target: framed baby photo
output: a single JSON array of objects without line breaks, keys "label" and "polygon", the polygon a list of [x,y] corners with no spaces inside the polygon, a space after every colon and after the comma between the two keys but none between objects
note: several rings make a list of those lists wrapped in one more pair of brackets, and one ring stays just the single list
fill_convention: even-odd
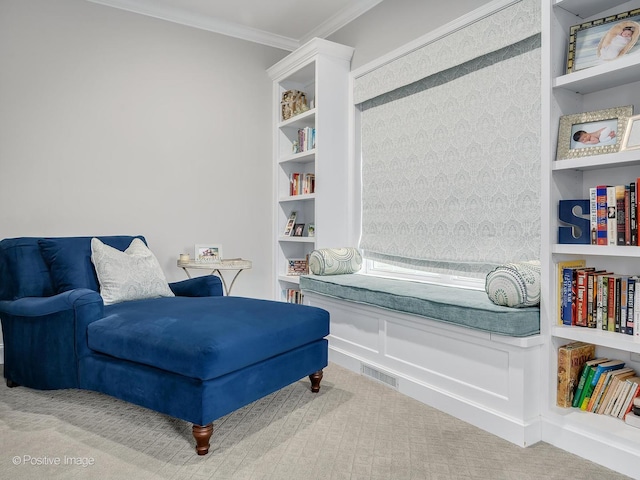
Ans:
[{"label": "framed baby photo", "polygon": [[636,115],[629,118],[624,136],[622,142],[621,146],[621,150],[633,150],[640,149],[640,115]]},{"label": "framed baby photo", "polygon": [[556,160],[576,158],[602,154],[614,153],[620,150],[622,136],[625,134],[626,125],[633,112],[633,106],[623,106],[603,110],[560,116]]},{"label": "framed baby photo", "polygon": [[640,8],[572,26],[570,31],[566,73],[570,73],[614,61],[630,53],[640,51],[640,43],[637,39],[640,35]]},{"label": "framed baby photo", "polygon": [[195,247],[195,261],[199,263],[214,263],[222,261],[222,246],[217,244],[196,244]]}]

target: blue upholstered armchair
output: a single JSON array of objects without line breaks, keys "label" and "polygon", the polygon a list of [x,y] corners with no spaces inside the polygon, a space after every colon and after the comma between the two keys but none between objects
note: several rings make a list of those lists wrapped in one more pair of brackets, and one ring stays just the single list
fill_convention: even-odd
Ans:
[{"label": "blue upholstered armchair", "polygon": [[[105,316],[105,309],[94,270],[91,264],[90,237],[72,237],[56,240],[57,248],[50,245],[46,258],[43,254],[47,239],[23,238],[0,240],[0,317],[2,324],[5,353],[4,374],[9,384],[17,384],[37,389],[80,388],[78,373],[79,359],[89,353],[86,341],[86,332],[89,324]],[[220,278],[213,276],[206,276],[169,284],[176,296],[198,297],[223,295]],[[107,244],[122,250],[126,249],[134,237],[126,236],[100,237]],[[45,258],[49,259],[53,268],[51,272]],[[52,276],[57,280],[61,288],[57,287]]]}]

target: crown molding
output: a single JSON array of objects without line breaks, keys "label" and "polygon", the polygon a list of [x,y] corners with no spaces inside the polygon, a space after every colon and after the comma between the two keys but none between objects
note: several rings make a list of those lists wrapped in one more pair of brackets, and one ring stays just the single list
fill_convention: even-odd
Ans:
[{"label": "crown molding", "polygon": [[300,39],[299,43],[302,45],[316,37],[321,38],[325,38],[335,32],[360,16],[383,1],[384,0],[356,0],[349,2],[349,5],[331,17]]},{"label": "crown molding", "polygon": [[182,9],[157,6],[146,0],[86,0],[90,2],[120,9],[176,23],[217,33],[269,46],[289,51],[297,49],[301,44],[298,40],[226,21],[194,14]]}]

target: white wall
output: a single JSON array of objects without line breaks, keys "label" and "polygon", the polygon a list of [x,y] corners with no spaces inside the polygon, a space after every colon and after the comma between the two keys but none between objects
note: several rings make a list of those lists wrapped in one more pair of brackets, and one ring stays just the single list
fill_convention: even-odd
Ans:
[{"label": "white wall", "polygon": [[129,234],[144,234],[170,281],[186,279],[184,272],[175,265],[179,252],[192,252],[195,243],[221,243],[225,257],[242,257],[253,261],[253,270],[241,273],[233,294],[271,299],[271,83],[265,70],[288,52],[79,0],[1,0],[0,9],[0,237]]},{"label": "white wall", "polygon": [[353,70],[418,38],[486,4],[490,0],[459,0],[439,2],[420,0],[385,0],[326,39],[356,48],[351,66]]}]

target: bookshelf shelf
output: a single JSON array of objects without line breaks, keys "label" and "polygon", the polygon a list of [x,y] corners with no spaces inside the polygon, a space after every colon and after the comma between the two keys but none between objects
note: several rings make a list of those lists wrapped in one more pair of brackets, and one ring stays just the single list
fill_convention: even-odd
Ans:
[{"label": "bookshelf shelf", "polygon": [[279,282],[280,281],[285,282],[287,283],[299,285],[299,276],[298,276],[278,275]]},{"label": "bookshelf shelf", "polygon": [[316,198],[316,194],[314,192],[313,194],[309,194],[297,195],[281,197],[279,200],[280,203],[292,202],[301,201],[312,200]]},{"label": "bookshelf shelf", "polygon": [[557,254],[564,254],[584,256],[614,257],[635,258],[640,258],[640,247],[636,246],[607,246],[585,245],[557,244],[552,246],[552,253]]},{"label": "bookshelf shelf", "polygon": [[[289,259],[304,259],[316,248],[346,245],[347,225],[347,189],[343,187],[348,174],[348,97],[350,64],[354,49],[316,37],[267,70],[273,82],[273,112],[274,242],[274,300],[290,299],[290,290],[299,284],[299,277],[285,275]],[[290,90],[297,90],[305,93],[309,110],[282,121],[282,94]],[[312,223],[316,228],[316,235],[312,237],[286,237],[282,235],[292,212],[296,212],[296,224],[305,224],[305,231]],[[309,194],[290,195],[292,185],[300,186],[299,192],[313,191]],[[307,150],[294,154],[294,144],[306,146]],[[305,145],[301,138],[316,140]]]},{"label": "bookshelf shelf", "polygon": [[279,242],[305,243],[311,243],[311,244],[315,243],[315,237],[304,237],[284,236],[280,236],[278,239]]},{"label": "bookshelf shelf", "polygon": [[558,244],[558,201],[589,198],[589,189],[598,185],[626,185],[640,177],[640,151],[636,150],[564,160],[555,160],[559,121],[561,116],[629,105],[633,105],[635,114],[640,113],[640,100],[637,95],[640,78],[640,55],[632,54],[565,75],[569,32],[571,26],[640,8],[640,0],[623,1],[587,0],[549,0],[543,3],[543,46],[542,60],[545,91],[543,95],[543,119],[549,128],[542,133],[543,189],[543,235],[542,260],[548,281],[544,288],[541,312],[541,331],[548,336],[546,364],[547,373],[546,394],[547,404],[543,411],[546,432],[544,436],[550,443],[635,478],[640,478],[640,429],[627,425],[620,419],[571,408],[556,407],[558,364],[558,347],[574,341],[582,341],[596,345],[596,356],[622,360],[640,375],[640,336],[583,327],[558,325],[560,309],[557,264],[569,260],[585,259],[586,265],[625,275],[640,275],[640,246],[607,246]]},{"label": "bookshelf shelf", "polygon": [[310,163],[315,161],[316,148],[310,150],[282,157],[279,161],[280,165],[291,163],[301,164]]},{"label": "bookshelf shelf", "polygon": [[571,326],[563,326],[557,325],[552,328],[551,332],[554,337],[561,338],[573,341],[582,341],[595,344],[601,346],[620,350],[623,349],[628,352],[640,353],[640,338],[629,335],[623,335],[619,333],[583,327]]},{"label": "bookshelf shelf", "polygon": [[617,153],[593,156],[582,158],[558,160],[553,163],[552,168],[553,171],[573,170],[580,171],[585,171],[596,170],[606,168],[627,167],[640,166],[640,150],[628,150]]}]

